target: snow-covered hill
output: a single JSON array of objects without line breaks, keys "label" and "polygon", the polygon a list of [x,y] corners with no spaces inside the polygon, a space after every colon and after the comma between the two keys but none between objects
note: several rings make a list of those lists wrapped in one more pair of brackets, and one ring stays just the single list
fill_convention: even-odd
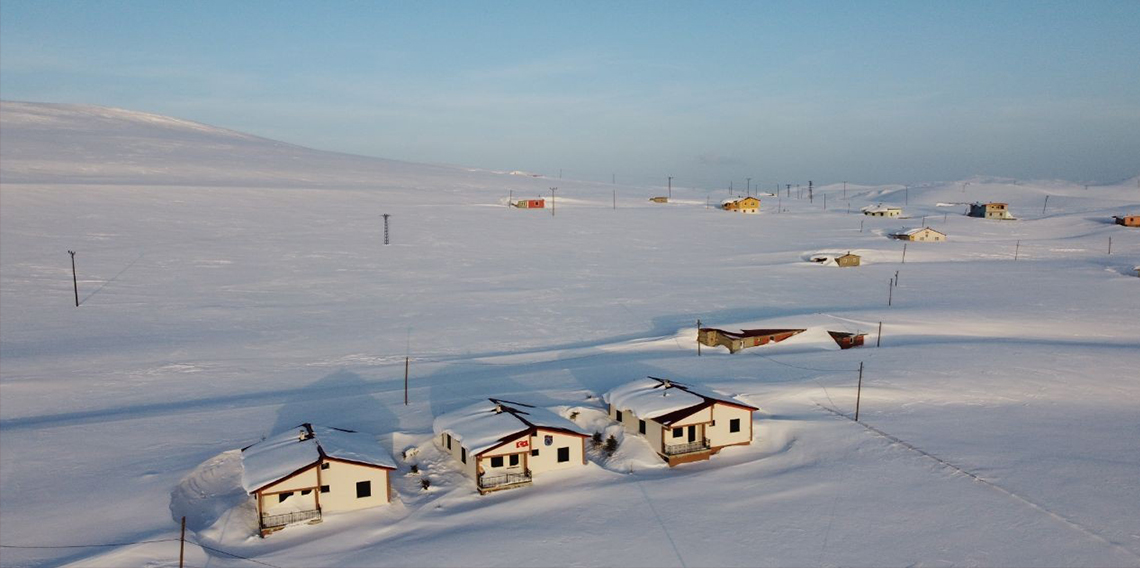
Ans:
[{"label": "snow-covered hill", "polygon": [[[1140,454],[1136,450],[1140,311],[1140,231],[1111,224],[1110,215],[1140,211],[1136,179],[1109,186],[985,179],[880,187],[827,185],[812,195],[764,197],[761,215],[740,215],[705,207],[728,193],[675,189],[672,204],[649,203],[660,189],[559,180],[556,211],[508,209],[506,196],[549,195],[550,180],[319,152],[164,117],[89,107],[2,103],[0,124],[0,543],[11,547],[158,541],[101,548],[3,548],[2,565],[176,565],[177,517],[187,516],[190,538],[188,565],[248,566],[218,549],[278,566],[442,565],[987,565],[1140,566]],[[321,525],[291,527],[264,540],[253,537],[234,450],[306,421],[370,432],[394,455],[415,446],[416,476],[402,460],[390,507],[327,516]],[[432,443],[433,416],[493,395],[547,407],[622,442],[612,458],[595,451],[582,471],[536,478],[534,486],[483,496]],[[667,469],[643,440],[607,422],[597,395],[646,374],[722,390],[758,407],[753,445],[727,449],[710,461]],[[722,349],[696,350],[696,320],[713,327],[824,327],[869,333],[866,346],[842,351],[808,337],[729,355]],[[963,217],[964,202],[1007,200],[1018,222]],[[907,243],[884,237],[895,229],[924,223],[950,235],[947,243]],[[864,266],[844,268],[811,263],[811,256],[847,252],[863,255]],[[865,218],[858,209],[879,202],[904,206],[904,219]],[[80,307],[74,306],[68,249],[77,251]],[[860,423],[852,422],[860,362],[864,365]],[[410,404],[403,405],[404,357],[411,357]],[[383,246],[384,213],[391,214],[390,246]]]}]

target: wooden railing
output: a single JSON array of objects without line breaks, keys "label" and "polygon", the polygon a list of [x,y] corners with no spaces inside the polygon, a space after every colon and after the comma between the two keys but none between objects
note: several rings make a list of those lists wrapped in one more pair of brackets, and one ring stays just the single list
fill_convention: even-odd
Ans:
[{"label": "wooden railing", "polygon": [[482,489],[490,489],[502,486],[529,483],[532,481],[530,471],[523,473],[512,473],[490,476],[484,475],[479,478],[479,487]]},{"label": "wooden railing", "polygon": [[709,449],[709,445],[708,440],[699,440],[693,442],[675,445],[666,445],[664,448],[664,453],[671,456],[704,451]]},{"label": "wooden railing", "polygon": [[273,528],[306,521],[321,518],[321,511],[317,509],[318,510],[302,511],[273,515],[262,515],[261,522],[262,528]]}]

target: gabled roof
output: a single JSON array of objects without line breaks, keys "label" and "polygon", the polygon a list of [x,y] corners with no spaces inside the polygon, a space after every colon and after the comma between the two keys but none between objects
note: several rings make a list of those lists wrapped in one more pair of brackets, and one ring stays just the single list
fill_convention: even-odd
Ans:
[{"label": "gabled roof", "polygon": [[725,336],[736,338],[752,337],[781,334],[790,332],[801,333],[806,329],[743,329],[739,332],[735,332],[714,328],[701,328],[701,331],[708,330],[716,331]]},{"label": "gabled roof", "polygon": [[647,377],[615,388],[604,395],[603,400],[620,410],[632,410],[640,419],[650,419],[667,426],[714,404],[720,403],[753,411],[758,409],[721,393],[669,380],[652,377]]},{"label": "gabled roof", "polygon": [[861,209],[861,211],[868,212],[885,212],[893,210],[901,211],[903,208],[896,206],[885,206],[882,204],[878,204],[873,206],[866,206]]},{"label": "gabled roof", "polygon": [[903,229],[892,234],[895,235],[913,235],[928,230],[935,233],[945,236],[945,234],[933,229],[929,227],[921,227],[915,228]]},{"label": "gabled roof", "polygon": [[396,469],[396,463],[388,452],[370,435],[343,429],[311,425],[305,422],[294,429],[279,433],[242,449],[242,486],[249,492],[255,492],[269,485],[315,465],[325,458],[387,469]]},{"label": "gabled roof", "polygon": [[478,455],[525,434],[531,434],[540,429],[551,430],[584,437],[589,436],[572,422],[546,409],[527,404],[492,398],[468,406],[439,416],[433,421],[433,430],[437,436],[446,433],[466,447],[471,454]]}]

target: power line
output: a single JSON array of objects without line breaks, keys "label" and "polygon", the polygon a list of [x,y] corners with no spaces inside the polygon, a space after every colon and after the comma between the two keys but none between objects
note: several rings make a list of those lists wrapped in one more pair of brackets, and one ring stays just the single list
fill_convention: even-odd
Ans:
[{"label": "power line", "polygon": [[106,547],[125,546],[139,544],[169,542],[178,541],[178,538],[169,538],[163,539],[146,540],[130,542],[106,543],[94,544],[70,545],[30,545],[26,546],[22,545],[0,545],[0,548],[25,549],[69,549],[99,547]]},{"label": "power line", "polygon": [[809,371],[824,372],[833,372],[837,373],[844,372],[857,372],[859,369],[825,369],[800,366],[782,362],[754,351],[745,351],[745,353],[761,357],[771,362],[792,368]]},{"label": "power line", "polygon": [[250,558],[207,546],[197,541],[190,541],[193,542],[203,549],[240,559],[245,560],[272,568],[281,568],[281,567],[265,562]]}]

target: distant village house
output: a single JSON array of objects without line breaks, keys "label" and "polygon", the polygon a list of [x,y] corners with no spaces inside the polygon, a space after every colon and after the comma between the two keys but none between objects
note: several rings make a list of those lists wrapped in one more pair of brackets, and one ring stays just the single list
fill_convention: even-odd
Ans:
[{"label": "distant village house", "polygon": [[881,204],[871,206],[867,206],[862,209],[863,214],[868,216],[889,217],[895,218],[901,216],[903,210],[899,207],[891,206],[885,206]]},{"label": "distant village house", "polygon": [[436,444],[461,464],[463,472],[474,480],[480,494],[532,484],[534,474],[586,465],[585,440],[588,435],[571,422],[548,410],[522,403],[491,398],[486,400],[437,417],[433,424]]},{"label": "distant village house", "polygon": [[305,423],[292,430],[278,434],[242,449],[242,486],[256,501],[261,537],[289,525],[304,522],[321,522],[323,513],[355,510],[387,504],[391,499],[389,472],[396,469],[396,464],[387,451],[379,445],[373,436],[342,429],[317,426]]},{"label": "distant village house", "polygon": [[529,199],[519,200],[513,203],[513,206],[517,208],[530,209],[540,209],[545,208],[545,202],[544,198],[539,198],[537,199]]},{"label": "distant village house", "polygon": [[609,416],[624,427],[627,432],[640,434],[669,466],[708,459],[727,446],[751,444],[753,437],[752,414],[757,408],[723,394],[660,378],[648,377],[619,387],[605,394],[602,399],[608,404]]},{"label": "distant village house", "polygon": [[698,340],[701,344],[712,347],[725,346],[731,354],[743,349],[782,341],[805,331],[805,329],[760,329],[742,330],[738,333],[714,328],[699,328],[698,333]]},{"label": "distant village house", "polygon": [[891,234],[891,237],[902,240],[912,241],[939,242],[945,241],[947,237],[946,235],[929,227],[920,227],[922,228],[905,229]]},{"label": "distant village house", "polygon": [[1005,220],[1016,220],[1009,211],[1007,203],[992,202],[988,203],[974,203],[969,205],[969,209],[968,216],[981,218]]},{"label": "distant village house", "polygon": [[1115,223],[1121,225],[1131,227],[1140,227],[1140,215],[1127,215],[1125,216],[1114,216]]},{"label": "distant village house", "polygon": [[849,253],[834,258],[827,255],[816,256],[811,258],[812,263],[813,262],[824,264],[828,264],[832,262],[837,266],[842,267],[846,267],[859,266],[861,261],[861,256]]},{"label": "distant village house", "polygon": [[758,198],[749,196],[750,197],[742,197],[732,198],[722,201],[721,206],[723,210],[750,214],[754,214],[759,212],[761,202]]},{"label": "distant village house", "polygon": [[839,332],[833,331],[828,331],[829,335],[833,338],[842,350],[864,345],[864,341],[866,334],[860,333]]},{"label": "distant village house", "polygon": [[656,203],[667,203],[668,201],[668,197],[664,196],[655,196],[657,197],[652,197],[651,196],[650,201]]}]

